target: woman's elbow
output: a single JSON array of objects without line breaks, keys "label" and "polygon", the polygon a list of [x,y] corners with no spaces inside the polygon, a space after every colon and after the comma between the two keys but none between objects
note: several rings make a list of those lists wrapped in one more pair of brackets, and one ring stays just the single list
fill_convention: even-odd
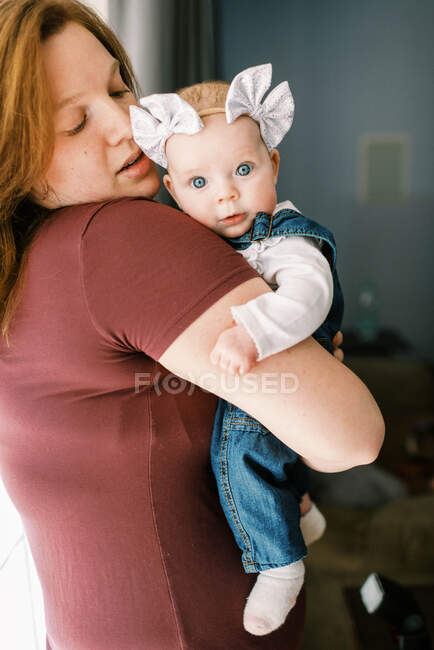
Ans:
[{"label": "woman's elbow", "polygon": [[361,423],[359,434],[349,449],[346,450],[346,454],[342,457],[340,462],[341,468],[334,471],[343,471],[357,466],[370,464],[377,459],[384,441],[385,431],[385,424],[381,413],[376,404],[375,407],[366,419]]},{"label": "woman's elbow", "polygon": [[[346,430],[343,439],[347,441],[345,452],[348,453],[346,463],[348,468],[360,465],[370,464],[376,460],[383,444],[385,433],[385,424],[380,410],[374,398],[367,387],[354,375],[349,375],[348,382],[354,381],[353,390],[353,399],[346,403],[348,408],[345,416],[341,422],[342,429]],[[341,458],[344,458],[344,453],[341,453]]]},{"label": "woman's elbow", "polygon": [[369,429],[369,435],[366,436],[366,442],[365,447],[361,452],[362,457],[362,461],[357,464],[369,464],[375,461],[379,454],[384,441],[385,433],[385,425],[384,420],[380,411],[377,406],[377,411],[372,418]]},{"label": "woman's elbow", "polygon": [[308,454],[302,456],[305,463],[311,468],[321,472],[330,473],[342,472],[361,465],[367,465],[375,461],[381,449],[384,439],[385,429],[383,419],[379,409],[376,414],[370,418],[367,429],[359,428],[355,437],[349,435],[349,430],[342,431],[341,440],[346,440],[348,444],[333,446],[328,446],[327,452],[320,455],[315,455],[310,449]]}]

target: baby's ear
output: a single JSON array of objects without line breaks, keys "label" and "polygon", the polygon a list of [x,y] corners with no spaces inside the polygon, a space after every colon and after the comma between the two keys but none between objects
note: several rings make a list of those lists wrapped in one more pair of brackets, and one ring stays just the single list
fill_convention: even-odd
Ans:
[{"label": "baby's ear", "polygon": [[174,192],[172,180],[169,174],[165,174],[163,177],[163,182],[165,187],[174,199],[176,202],[177,200]]},{"label": "baby's ear", "polygon": [[280,163],[280,155],[277,149],[273,149],[270,153],[270,159],[272,164],[274,177],[274,182],[277,183]]}]

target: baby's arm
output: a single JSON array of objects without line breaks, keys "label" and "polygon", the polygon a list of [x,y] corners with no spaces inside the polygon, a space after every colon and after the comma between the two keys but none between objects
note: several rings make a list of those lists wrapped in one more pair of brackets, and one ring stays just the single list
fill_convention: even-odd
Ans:
[{"label": "baby's arm", "polygon": [[231,373],[244,373],[249,371],[257,362],[294,345],[310,336],[325,320],[333,300],[333,280],[329,264],[313,238],[293,236],[264,247],[252,264],[267,282],[278,286],[275,292],[263,294],[243,305],[232,307],[232,314],[237,324],[221,333],[211,354],[211,361]]}]

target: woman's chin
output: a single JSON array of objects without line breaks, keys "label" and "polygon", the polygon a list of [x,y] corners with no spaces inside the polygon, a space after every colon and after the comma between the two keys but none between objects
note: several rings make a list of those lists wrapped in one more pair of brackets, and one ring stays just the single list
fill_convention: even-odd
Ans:
[{"label": "woman's chin", "polygon": [[149,173],[145,177],[141,179],[129,188],[128,195],[131,196],[138,196],[150,199],[152,199],[156,196],[160,189],[161,185],[160,179],[157,170],[153,167]]}]

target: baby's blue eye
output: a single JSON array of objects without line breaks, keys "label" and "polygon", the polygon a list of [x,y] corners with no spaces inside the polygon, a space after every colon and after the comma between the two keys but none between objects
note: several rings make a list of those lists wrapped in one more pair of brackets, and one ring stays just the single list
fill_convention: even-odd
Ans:
[{"label": "baby's blue eye", "polygon": [[197,189],[201,189],[205,186],[207,182],[205,178],[201,176],[200,176],[193,178],[190,183],[191,186]]},{"label": "baby's blue eye", "polygon": [[252,170],[252,165],[251,165],[247,163],[242,163],[244,164],[239,165],[236,171],[236,174],[241,176],[245,176],[249,174]]}]

